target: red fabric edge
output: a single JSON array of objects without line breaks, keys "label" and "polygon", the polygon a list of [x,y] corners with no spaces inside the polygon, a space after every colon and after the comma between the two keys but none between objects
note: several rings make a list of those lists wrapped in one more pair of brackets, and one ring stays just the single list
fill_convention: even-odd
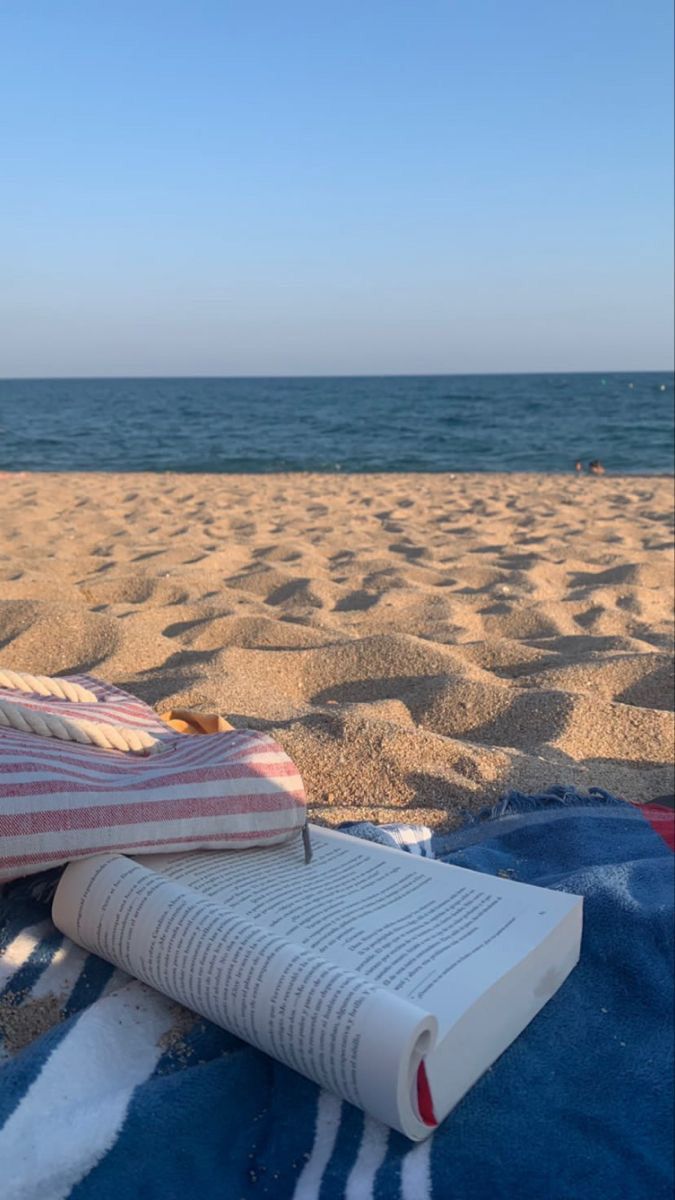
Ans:
[{"label": "red fabric edge", "polygon": [[664,840],[671,850],[675,851],[675,810],[653,803],[637,805],[651,826]]},{"label": "red fabric edge", "polygon": [[436,1127],[438,1123],[433,1110],[433,1103],[424,1061],[418,1067],[417,1080],[417,1094],[418,1110],[423,1123],[432,1127]]}]

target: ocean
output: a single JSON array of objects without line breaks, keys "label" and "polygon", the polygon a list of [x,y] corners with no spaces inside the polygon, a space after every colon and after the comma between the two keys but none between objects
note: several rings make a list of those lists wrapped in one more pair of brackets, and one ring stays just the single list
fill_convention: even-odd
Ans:
[{"label": "ocean", "polygon": [[576,461],[600,460],[609,473],[668,474],[673,472],[673,375],[667,372],[648,373],[297,378],[183,378],[0,380],[0,469],[8,471],[174,471],[178,472],[365,471],[571,471]]}]

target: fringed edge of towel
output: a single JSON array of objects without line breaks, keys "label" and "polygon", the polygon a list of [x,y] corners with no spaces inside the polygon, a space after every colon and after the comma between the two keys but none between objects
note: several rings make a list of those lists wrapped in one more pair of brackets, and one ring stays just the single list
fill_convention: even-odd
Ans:
[{"label": "fringed edge of towel", "polygon": [[627,807],[629,802],[615,796],[604,789],[591,786],[585,794],[573,787],[562,785],[552,787],[546,791],[532,794],[527,794],[514,790],[509,791],[496,803],[483,809],[477,814],[468,814],[465,827],[471,825],[546,808],[569,807]]}]

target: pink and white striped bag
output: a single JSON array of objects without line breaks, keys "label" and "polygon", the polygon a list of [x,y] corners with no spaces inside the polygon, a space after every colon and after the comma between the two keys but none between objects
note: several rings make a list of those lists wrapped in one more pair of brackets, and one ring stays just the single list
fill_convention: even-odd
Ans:
[{"label": "pink and white striped bag", "polygon": [[302,780],[293,762],[274,740],[260,731],[239,730],[194,737],[174,732],[147,704],[116,687],[84,675],[50,679],[0,670],[0,882],[63,864],[75,858],[111,851],[146,854],[194,849],[242,848],[282,842],[306,826],[306,804]]}]

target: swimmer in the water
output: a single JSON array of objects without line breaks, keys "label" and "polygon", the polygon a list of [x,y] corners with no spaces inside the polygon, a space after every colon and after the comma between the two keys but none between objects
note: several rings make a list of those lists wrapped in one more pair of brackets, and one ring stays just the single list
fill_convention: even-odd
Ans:
[{"label": "swimmer in the water", "polygon": [[600,475],[605,473],[605,468],[600,460],[594,460],[589,463],[589,471],[593,474]]}]

